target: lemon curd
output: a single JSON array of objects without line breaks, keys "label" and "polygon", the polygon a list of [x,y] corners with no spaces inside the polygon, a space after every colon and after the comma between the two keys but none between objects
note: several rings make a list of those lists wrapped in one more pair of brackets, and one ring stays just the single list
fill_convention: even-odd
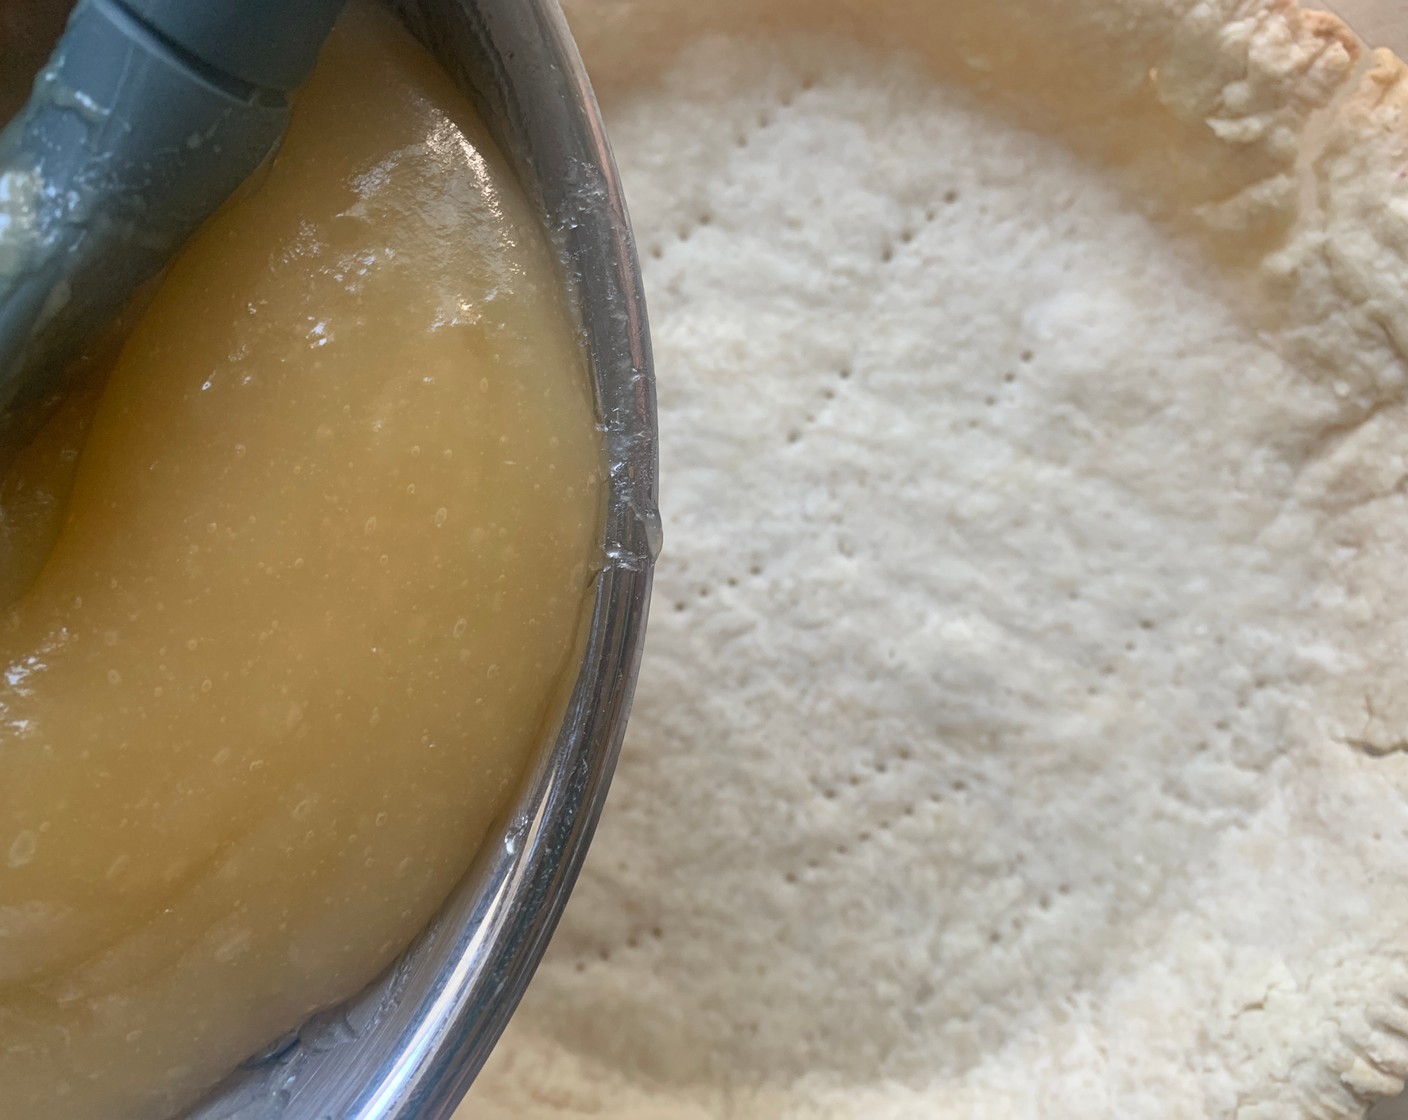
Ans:
[{"label": "lemon curd", "polygon": [[[464,871],[554,716],[552,698],[572,667],[600,540],[602,457],[584,359],[562,297],[551,250],[486,132],[445,77],[387,15],[355,7],[343,19],[299,101],[286,142],[259,189],[224,211],[187,247],[127,342],[94,411],[70,407],[14,466],[3,492],[7,561],[27,574],[0,632],[0,1115],[55,1120],[155,1120],[188,1105],[252,1051],[373,978],[426,922]],[[68,492],[56,533],[44,529]]]}]

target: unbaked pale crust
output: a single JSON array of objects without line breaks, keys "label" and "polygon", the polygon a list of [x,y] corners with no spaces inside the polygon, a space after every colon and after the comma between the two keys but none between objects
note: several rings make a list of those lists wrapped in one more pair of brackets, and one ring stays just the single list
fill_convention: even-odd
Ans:
[{"label": "unbaked pale crust", "polygon": [[465,1111],[476,1117],[1043,1117],[1354,1117],[1408,1075],[1408,580],[1408,386],[1408,132],[1403,64],[1363,50],[1337,20],[1280,2],[961,0],[576,0],[568,10],[611,121],[646,261],[660,369],[666,505],[673,526],[636,714],[609,813],[549,961]]}]

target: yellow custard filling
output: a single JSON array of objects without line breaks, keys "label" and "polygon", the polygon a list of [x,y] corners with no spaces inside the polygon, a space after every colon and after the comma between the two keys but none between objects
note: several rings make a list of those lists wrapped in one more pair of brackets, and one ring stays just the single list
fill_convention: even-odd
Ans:
[{"label": "yellow custard filling", "polygon": [[[570,669],[599,545],[602,459],[584,360],[562,298],[552,251],[487,133],[446,77],[387,15],[349,9],[299,100],[287,141],[259,189],[215,218],[185,250],[125,346],[90,423],[58,539],[0,629],[0,1085],[4,1115],[63,1120],[154,1120],[189,1103],[256,1048],[369,981],[422,927],[464,871],[542,737],[556,688]],[[80,407],[59,416],[5,483],[7,527],[18,557],[64,483],[87,418]]]}]

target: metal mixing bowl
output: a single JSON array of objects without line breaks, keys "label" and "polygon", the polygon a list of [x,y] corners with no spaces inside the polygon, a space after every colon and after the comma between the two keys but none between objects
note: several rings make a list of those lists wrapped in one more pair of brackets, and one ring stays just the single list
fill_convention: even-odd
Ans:
[{"label": "metal mixing bowl", "polygon": [[491,834],[462,885],[404,955],[372,987],[344,1006],[320,1015],[232,1075],[188,1120],[442,1120],[454,1109],[506,1025],[546,946],[578,873],[609,784],[632,696],[660,533],[656,501],[656,424],[653,373],[638,263],[601,117],[556,0],[391,0],[392,6],[472,98],[512,163],[529,198],[537,204],[564,263],[562,279],[588,354],[610,466],[603,553],[580,669],[563,701],[561,727],[544,748],[499,831]]}]

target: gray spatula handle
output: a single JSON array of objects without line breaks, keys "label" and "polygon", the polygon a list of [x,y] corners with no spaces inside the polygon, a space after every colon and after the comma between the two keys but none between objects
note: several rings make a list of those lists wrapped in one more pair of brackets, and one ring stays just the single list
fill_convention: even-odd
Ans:
[{"label": "gray spatula handle", "polygon": [[118,311],[141,283],[159,272],[175,250],[259,165],[281,137],[289,116],[286,94],[306,77],[343,1],[339,0],[80,0],[27,105],[0,135],[0,421],[48,390],[58,369]]}]

